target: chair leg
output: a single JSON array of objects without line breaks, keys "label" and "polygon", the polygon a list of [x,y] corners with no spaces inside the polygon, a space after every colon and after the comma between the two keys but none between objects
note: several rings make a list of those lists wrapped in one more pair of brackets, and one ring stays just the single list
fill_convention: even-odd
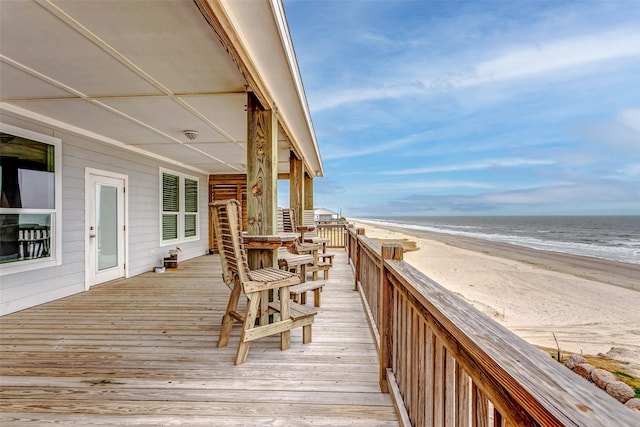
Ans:
[{"label": "chair leg", "polygon": [[307,344],[312,342],[312,325],[307,325],[303,326],[303,344]]},{"label": "chair leg", "polygon": [[246,331],[254,327],[261,300],[261,292],[257,292],[248,297],[250,298],[248,305],[238,348],[235,361],[235,365],[243,364],[246,360],[250,345],[250,341],[246,341]]},{"label": "chair leg", "polygon": [[[280,296],[280,321],[288,321],[291,319],[290,312],[290,300],[289,296],[290,294],[288,286],[280,288],[279,298]],[[291,331],[287,330],[280,333],[280,350],[286,350],[290,348],[290,341]]]},{"label": "chair leg", "polygon": [[228,343],[229,336],[234,322],[234,318],[229,313],[237,311],[238,303],[241,291],[241,285],[238,283],[236,283],[230,295],[226,311],[222,321],[222,326],[220,334],[217,345],[218,348],[226,347]]},{"label": "chair leg", "polygon": [[317,288],[313,290],[314,294],[314,306],[316,307],[320,307],[321,303],[321,292],[322,288]]}]

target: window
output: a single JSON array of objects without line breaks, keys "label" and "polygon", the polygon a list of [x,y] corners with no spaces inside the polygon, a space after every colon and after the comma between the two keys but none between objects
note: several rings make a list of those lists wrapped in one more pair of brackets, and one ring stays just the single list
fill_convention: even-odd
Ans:
[{"label": "window", "polygon": [[61,159],[61,143],[59,139],[39,134],[0,123],[0,275],[61,264],[61,214],[61,175],[60,171]]},{"label": "window", "polygon": [[198,204],[198,192],[199,182],[197,178],[187,176],[167,170],[161,170],[161,225],[161,244],[176,243],[187,240],[194,240],[198,238],[198,225],[199,221]]}]

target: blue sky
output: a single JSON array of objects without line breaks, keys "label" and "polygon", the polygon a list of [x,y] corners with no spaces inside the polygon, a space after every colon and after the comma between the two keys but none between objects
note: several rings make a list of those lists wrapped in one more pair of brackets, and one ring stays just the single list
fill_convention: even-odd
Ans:
[{"label": "blue sky", "polygon": [[314,180],[315,206],[341,211],[344,216],[403,215],[640,214],[640,0],[618,1],[380,1],[336,1],[283,0],[325,169],[325,177]]}]

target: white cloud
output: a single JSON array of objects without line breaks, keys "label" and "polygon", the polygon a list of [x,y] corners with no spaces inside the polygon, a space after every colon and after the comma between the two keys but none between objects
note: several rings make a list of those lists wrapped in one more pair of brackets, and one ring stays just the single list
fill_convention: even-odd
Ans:
[{"label": "white cloud", "polygon": [[390,83],[388,79],[386,83],[381,83],[377,86],[352,88],[344,90],[326,91],[321,94],[316,101],[311,104],[312,111],[317,112],[331,109],[342,105],[366,101],[370,101],[386,99],[394,99],[425,92],[421,82]]},{"label": "white cloud", "polygon": [[391,191],[395,192],[399,191],[406,192],[411,191],[451,189],[460,189],[464,188],[479,189],[487,189],[494,188],[494,186],[489,184],[473,181],[465,181],[446,180],[442,181],[409,182],[391,183],[378,183],[371,189],[375,192],[384,191]]},{"label": "white cloud", "polygon": [[620,113],[620,119],[621,123],[630,128],[640,136],[640,108],[638,109],[629,109],[625,110]]},{"label": "white cloud", "polygon": [[481,62],[474,67],[476,75],[465,80],[458,81],[456,86],[468,86],[503,80],[529,77],[545,73],[551,73],[563,69],[578,67],[583,67],[589,64],[613,60],[628,57],[640,56],[640,31],[634,29],[605,32],[597,34],[552,41],[531,46],[515,46],[508,51],[492,59]]},{"label": "white cloud", "polygon": [[370,145],[366,147],[358,149],[349,146],[349,144],[345,144],[339,147],[334,146],[330,147],[324,147],[323,150],[324,153],[323,158],[325,160],[351,158],[383,152],[389,151],[410,145],[425,140],[423,139],[432,133],[428,131],[410,135],[409,136],[384,143],[375,145]]},{"label": "white cloud", "polygon": [[455,171],[474,170],[480,170],[494,168],[521,167],[545,165],[551,165],[556,163],[551,160],[541,160],[512,158],[505,159],[487,160],[479,162],[466,163],[438,166],[421,168],[407,169],[391,171],[382,171],[378,174],[387,175],[405,175]]},{"label": "white cloud", "polygon": [[[368,77],[370,82],[362,81],[363,86],[355,88],[331,90],[325,87],[322,93],[318,94],[311,105],[312,111],[317,112],[331,109],[347,104],[388,99],[432,95],[454,90],[506,81],[535,78],[544,75],[551,75],[555,78],[565,78],[561,71],[578,69],[582,72],[589,72],[589,66],[597,66],[602,63],[623,58],[640,57],[640,31],[636,29],[620,29],[593,34],[537,43],[515,45],[495,56],[475,64],[458,60],[453,63],[447,63],[437,76],[433,74],[440,64],[432,58],[428,65],[420,63],[397,65],[395,74],[390,74],[389,70],[377,77],[374,70]],[[425,73],[425,69],[431,70],[431,77],[415,77]],[[507,96],[494,91],[493,96]],[[408,72],[411,67],[420,72]],[[497,51],[500,47],[494,47],[492,51]]]},{"label": "white cloud", "polygon": [[640,162],[635,164],[631,164],[623,166],[616,171],[612,174],[606,178],[626,181],[631,181],[640,182]]}]

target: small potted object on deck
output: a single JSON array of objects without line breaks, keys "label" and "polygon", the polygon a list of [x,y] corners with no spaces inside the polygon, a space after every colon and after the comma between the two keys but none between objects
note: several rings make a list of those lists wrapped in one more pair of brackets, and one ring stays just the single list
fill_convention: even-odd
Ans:
[{"label": "small potted object on deck", "polygon": [[178,246],[174,249],[169,250],[169,256],[165,257],[164,260],[164,267],[168,269],[171,268],[176,269],[178,266],[178,253],[181,252],[181,248]]}]

